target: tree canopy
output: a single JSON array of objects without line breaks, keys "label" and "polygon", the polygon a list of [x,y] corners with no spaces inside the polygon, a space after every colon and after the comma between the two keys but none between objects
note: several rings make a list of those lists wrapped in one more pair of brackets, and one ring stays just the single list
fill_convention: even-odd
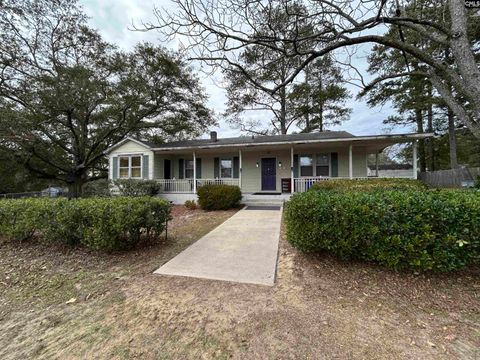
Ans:
[{"label": "tree canopy", "polygon": [[[230,66],[223,71],[227,81],[227,93],[228,99],[226,115],[232,125],[244,131],[263,134],[270,133],[286,134],[291,128],[305,132],[323,131],[326,126],[339,124],[348,118],[350,111],[342,105],[350,94],[343,86],[344,80],[341,71],[330,56],[319,59],[306,66],[296,81],[285,85],[276,92],[265,91],[265,86],[282,84],[295,71],[302,59],[298,58],[278,57],[275,51],[267,47],[255,45],[244,49],[239,53],[238,60],[242,67]],[[276,35],[287,38],[296,32],[306,36],[315,32],[314,26],[307,20],[297,24],[294,29],[288,21],[290,11],[304,15],[306,10],[300,2],[294,2],[289,10],[279,5],[268,12],[260,13],[264,20],[258,22],[266,24],[256,30],[264,36]],[[247,115],[251,111],[263,110],[272,115],[268,120],[263,116],[252,118]],[[288,52],[291,45],[286,43],[283,51]],[[253,76],[261,86],[249,81]],[[310,46],[307,42],[302,46]]]},{"label": "tree canopy", "polygon": [[78,196],[84,183],[106,176],[105,149],[129,135],[147,137],[158,136],[162,138],[185,138],[200,135],[214,121],[205,105],[206,97],[197,78],[179,55],[147,43],[139,44],[131,51],[122,51],[102,39],[98,32],[88,27],[85,16],[75,0],[33,1],[4,0],[0,14],[0,132],[3,148],[15,153],[15,157],[31,171],[43,178],[60,180],[68,184],[73,194]]},{"label": "tree canopy", "polygon": [[[409,76],[413,74],[427,77],[448,106],[476,137],[480,137],[480,71],[478,64],[480,49],[477,35],[478,21],[475,10],[466,9],[464,0],[432,0],[425,3],[424,8],[443,8],[443,13],[430,16],[427,11],[411,10],[408,6],[412,1],[399,2],[391,0],[343,1],[338,2],[305,0],[302,4],[305,10],[301,12],[295,11],[295,4],[288,0],[269,0],[262,2],[249,0],[172,0],[177,6],[177,12],[156,10],[157,22],[146,24],[146,29],[160,29],[168,37],[181,36],[187,39],[191,56],[213,66],[223,68],[234,67],[241,71],[245,70],[237,56],[239,51],[258,46],[268,49],[279,59],[299,59],[298,65],[281,84],[262,84],[254,72],[247,73],[250,82],[267,92],[275,93],[289,84],[313,61],[339,49],[366,43],[374,43],[398,50],[416,59],[419,68],[410,68],[403,72],[388,74],[388,78]],[[451,61],[447,62],[435,53],[406,41],[400,33],[396,39],[386,34],[388,28],[407,29],[419,38],[429,39],[432,48],[448,50]],[[273,14],[272,9],[281,6],[288,15],[284,25],[294,30],[286,35],[276,32],[265,34],[259,30],[272,24],[275,19],[272,15],[265,20],[264,14]],[[307,22],[313,25],[315,32],[306,34],[302,33],[300,24]]]}]

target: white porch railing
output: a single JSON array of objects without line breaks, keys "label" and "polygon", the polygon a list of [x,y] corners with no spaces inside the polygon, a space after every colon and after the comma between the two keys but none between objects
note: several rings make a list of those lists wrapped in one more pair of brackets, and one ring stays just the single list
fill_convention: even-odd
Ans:
[{"label": "white porch railing", "polygon": [[[294,186],[295,192],[304,192],[308,190],[314,183],[324,181],[340,179],[351,179],[348,177],[303,177],[301,178],[294,178]],[[377,177],[353,177],[352,180],[375,179],[379,178]]]},{"label": "white porch railing", "polygon": [[[194,179],[158,179],[156,180],[161,186],[160,193],[194,193]],[[239,179],[197,179],[197,188],[204,185],[209,184],[217,184],[234,185],[239,186]]]},{"label": "white porch railing", "polygon": [[160,193],[193,193],[193,179],[159,179],[155,181],[157,181],[161,186]]},{"label": "white porch railing", "polygon": [[294,181],[294,188],[295,192],[304,192],[308,190],[313,184],[317,182],[326,181],[330,179],[329,177],[304,177],[300,178],[295,178]]},{"label": "white porch railing", "polygon": [[232,178],[228,179],[197,179],[197,188],[204,185],[211,184],[219,184],[230,185],[239,186],[239,179],[237,178]]}]

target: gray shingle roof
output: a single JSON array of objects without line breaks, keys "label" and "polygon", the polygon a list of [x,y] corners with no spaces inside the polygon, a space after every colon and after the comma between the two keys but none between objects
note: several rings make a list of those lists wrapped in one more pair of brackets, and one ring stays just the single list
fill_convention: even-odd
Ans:
[{"label": "gray shingle roof", "polygon": [[176,148],[193,147],[215,145],[243,145],[269,143],[279,143],[292,141],[315,140],[329,139],[354,138],[355,136],[348,132],[344,131],[327,131],[329,132],[310,133],[306,133],[283,135],[261,136],[253,136],[255,137],[248,136],[228,138],[219,138],[215,142],[210,139],[201,139],[180,141],[170,142],[162,144],[154,144],[144,141],[140,141],[151,148]]}]

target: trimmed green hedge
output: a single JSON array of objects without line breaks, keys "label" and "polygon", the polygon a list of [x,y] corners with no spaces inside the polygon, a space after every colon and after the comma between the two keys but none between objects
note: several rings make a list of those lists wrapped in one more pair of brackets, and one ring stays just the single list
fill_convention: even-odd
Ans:
[{"label": "trimmed green hedge", "polygon": [[201,186],[197,189],[198,203],[202,209],[207,210],[225,210],[237,207],[239,207],[242,196],[240,188],[238,186],[218,184],[209,184]]},{"label": "trimmed green hedge", "polygon": [[350,191],[346,192],[312,191],[294,195],[286,206],[285,216],[288,241],[294,246],[306,252],[313,252],[326,250],[344,259],[360,259],[377,262],[393,269],[434,270],[444,271],[455,270],[480,261],[480,193],[473,191],[397,191],[393,190],[368,192]]},{"label": "trimmed green hedge", "polygon": [[330,179],[327,181],[322,181],[314,183],[309,189],[313,191],[319,190],[344,191],[349,191],[353,190],[358,191],[391,190],[423,190],[427,189],[426,185],[419,180],[395,178],[397,179],[387,178],[372,178],[368,179]]},{"label": "trimmed green hedge", "polygon": [[170,219],[170,205],[167,201],[150,197],[114,197],[110,198],[93,198],[69,200],[65,199],[34,199],[6,200],[0,201],[0,236],[12,241],[20,241],[29,239],[36,234],[45,242],[57,241],[73,245],[81,244],[93,249],[104,249],[109,250],[129,248],[137,244],[142,237],[153,239],[159,236],[164,230],[166,221]]}]

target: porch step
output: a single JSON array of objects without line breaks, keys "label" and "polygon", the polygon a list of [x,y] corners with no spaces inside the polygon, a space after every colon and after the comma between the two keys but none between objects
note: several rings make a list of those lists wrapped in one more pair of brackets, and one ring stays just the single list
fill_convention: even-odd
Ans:
[{"label": "porch step", "polygon": [[270,207],[279,207],[283,206],[283,202],[243,202],[244,205],[248,207]]},{"label": "porch step", "polygon": [[284,202],[288,200],[289,196],[287,195],[259,195],[245,194],[242,199],[242,203],[248,206],[282,206]]}]

